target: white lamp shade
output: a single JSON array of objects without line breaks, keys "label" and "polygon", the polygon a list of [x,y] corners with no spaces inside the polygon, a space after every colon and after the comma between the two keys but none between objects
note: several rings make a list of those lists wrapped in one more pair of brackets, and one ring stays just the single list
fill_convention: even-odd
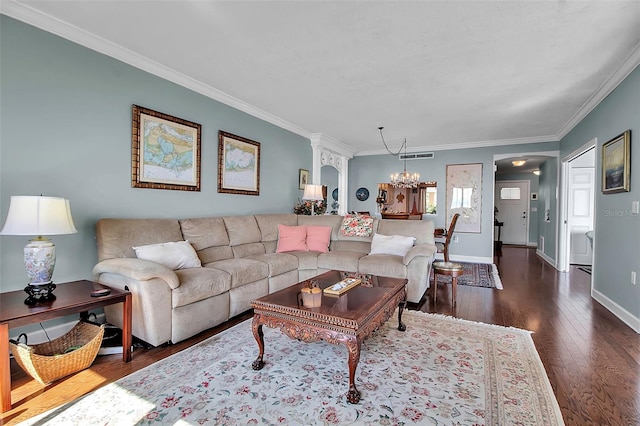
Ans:
[{"label": "white lamp shade", "polygon": [[3,228],[0,234],[5,235],[33,235],[37,236],[46,235],[52,235],[71,234],[77,232],[71,214],[69,200],[57,197],[31,196],[12,196],[8,214]]},{"label": "white lamp shade", "polygon": [[307,200],[324,200],[323,196],[322,185],[307,184],[305,187],[302,199]]}]

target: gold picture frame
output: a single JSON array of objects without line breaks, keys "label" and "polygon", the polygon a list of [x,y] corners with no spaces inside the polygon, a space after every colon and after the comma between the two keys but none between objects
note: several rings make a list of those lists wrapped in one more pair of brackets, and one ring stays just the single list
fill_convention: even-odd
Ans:
[{"label": "gold picture frame", "polygon": [[201,125],[196,123],[135,105],[132,106],[132,187],[139,188],[192,191],[200,191],[201,176]]},{"label": "gold picture frame", "polygon": [[625,131],[602,145],[602,194],[609,194],[630,191],[630,159],[631,130]]},{"label": "gold picture frame", "polygon": [[260,143],[249,139],[220,130],[219,133],[218,156],[218,193],[224,193],[259,196],[260,191]]},{"label": "gold picture frame", "polygon": [[309,171],[305,169],[299,169],[299,188],[300,190],[304,190],[306,185],[309,183]]}]

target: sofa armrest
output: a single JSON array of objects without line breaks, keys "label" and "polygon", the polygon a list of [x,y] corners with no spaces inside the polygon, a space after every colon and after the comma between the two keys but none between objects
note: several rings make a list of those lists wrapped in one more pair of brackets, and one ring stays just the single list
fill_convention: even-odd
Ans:
[{"label": "sofa armrest", "polygon": [[125,276],[135,280],[144,281],[156,278],[162,279],[168,284],[171,289],[175,289],[180,286],[180,282],[176,273],[172,270],[161,264],[148,260],[133,258],[115,258],[102,261],[93,268],[93,272],[94,276],[104,273],[108,273]]},{"label": "sofa armrest", "polygon": [[422,256],[425,257],[432,257],[437,251],[437,247],[433,244],[418,244],[420,245],[413,246],[407,253],[403,258],[403,264],[408,265],[416,257]]}]

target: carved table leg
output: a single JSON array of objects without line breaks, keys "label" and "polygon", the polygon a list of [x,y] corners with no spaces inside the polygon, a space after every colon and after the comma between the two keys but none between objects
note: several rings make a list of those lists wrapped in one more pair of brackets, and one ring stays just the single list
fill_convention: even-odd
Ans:
[{"label": "carved table leg", "polygon": [[406,306],[406,299],[400,302],[398,308],[398,330],[400,331],[404,331],[406,330],[406,326],[402,321],[402,313]]},{"label": "carved table leg", "polygon": [[252,368],[255,370],[261,370],[264,366],[263,355],[264,357],[264,335],[260,321],[260,317],[255,315],[252,324],[252,329],[254,337],[255,338],[259,348],[259,354],[256,360],[252,364]]},{"label": "carved table leg", "polygon": [[355,372],[360,358],[361,342],[358,338],[354,336],[345,343],[349,352],[348,364],[349,368],[349,390],[347,394],[347,401],[352,404],[357,404],[360,400],[360,394],[355,385]]}]

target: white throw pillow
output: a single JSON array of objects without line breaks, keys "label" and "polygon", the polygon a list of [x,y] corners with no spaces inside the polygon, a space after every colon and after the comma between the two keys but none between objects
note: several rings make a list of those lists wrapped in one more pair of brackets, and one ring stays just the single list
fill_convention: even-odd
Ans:
[{"label": "white throw pillow", "polygon": [[136,256],[140,259],[150,260],[164,265],[173,270],[189,268],[201,267],[201,262],[195,250],[188,241],[180,241],[178,242],[169,242],[135,247],[131,247],[136,251]]},{"label": "white throw pillow", "polygon": [[404,256],[411,248],[414,244],[416,238],[397,235],[393,235],[389,236],[375,233],[372,239],[370,254],[388,254],[400,256]]}]

